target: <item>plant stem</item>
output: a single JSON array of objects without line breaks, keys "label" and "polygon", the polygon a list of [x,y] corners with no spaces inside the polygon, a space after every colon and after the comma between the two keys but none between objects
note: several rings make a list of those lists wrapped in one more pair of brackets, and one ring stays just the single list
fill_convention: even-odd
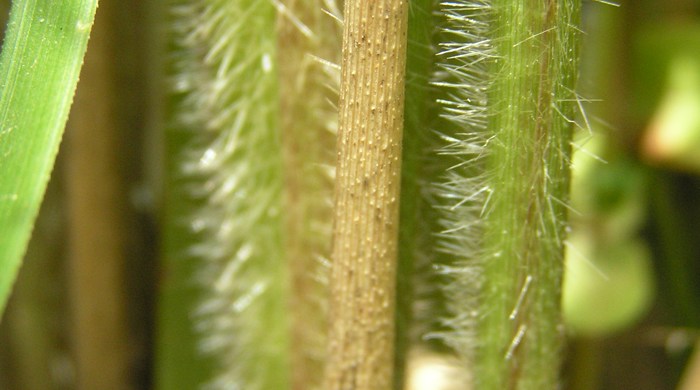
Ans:
[{"label": "plant stem", "polygon": [[2,162],[0,172],[0,226],[4,227],[0,239],[0,314],[3,309],[20,265],[54,161],[72,100],[97,5],[97,0],[67,0],[59,2],[48,2],[44,0],[13,1],[0,62],[0,155]]},{"label": "plant stem", "polygon": [[392,387],[396,274],[401,151],[407,12],[408,3],[404,0],[352,1],[345,2],[338,149],[338,161],[336,177],[335,216],[331,286],[331,326],[328,363],[324,385],[324,389],[388,389]]},{"label": "plant stem", "polygon": [[291,318],[291,337],[290,348],[291,388],[298,390],[318,389],[323,378],[319,375],[325,365],[328,324],[327,316],[329,259],[332,228],[333,168],[335,164],[335,142],[337,126],[337,113],[331,101],[337,101],[338,70],[324,63],[318,58],[335,63],[339,61],[341,38],[340,24],[324,12],[321,0],[283,0],[278,7],[277,55],[279,59],[280,130],[282,135],[285,181],[284,193],[285,197],[285,256],[289,269],[290,283],[289,311]]},{"label": "plant stem", "polygon": [[559,307],[563,262],[563,244],[568,186],[570,146],[576,97],[574,90],[577,60],[576,29],[579,5],[577,0],[483,0],[479,1],[445,1],[440,3],[437,66],[434,83],[441,110],[435,126],[438,131],[437,146],[429,167],[433,182],[429,189],[441,229],[437,233],[438,273],[449,280],[443,287],[449,314],[440,324],[446,328],[438,333],[462,358],[467,373],[476,389],[517,389],[556,388],[562,338]]},{"label": "plant stem", "polygon": [[[197,376],[208,375],[209,368],[196,357],[173,349],[167,344],[178,343],[178,335],[191,336],[180,324],[192,319],[198,336],[197,349],[213,359],[213,375],[206,382],[207,388],[284,389],[288,386],[287,278],[282,241],[282,150],[277,126],[278,112],[275,12],[272,2],[254,0],[220,1],[177,0],[171,2],[170,43],[172,49],[171,118],[167,134],[169,150],[165,237],[166,275],[163,292],[161,352],[174,372],[161,368],[162,388],[186,388],[177,377],[187,378],[190,362],[199,365]],[[196,300],[199,304],[182,309],[182,305]],[[195,281],[200,288],[191,288]],[[196,382],[191,388],[204,385]]]},{"label": "plant stem", "polygon": [[399,258],[397,272],[397,286],[394,390],[404,390],[407,360],[410,349],[424,343],[422,337],[433,328],[435,303],[433,299],[438,288],[433,277],[431,255],[428,249],[435,238],[431,231],[425,228],[425,224],[434,213],[420,190],[426,179],[425,163],[430,130],[430,117],[435,111],[435,104],[431,100],[430,76],[433,71],[435,49],[432,45],[434,22],[433,0],[412,0],[408,20],[405,108],[402,158],[399,245]]},{"label": "plant stem", "polygon": [[559,308],[563,265],[563,244],[569,176],[570,148],[575,99],[574,86],[577,58],[576,31],[579,3],[575,0],[493,0],[492,36],[495,58],[491,67],[493,80],[489,95],[489,129],[495,133],[487,148],[486,168],[489,197],[485,212],[484,233],[485,256],[483,260],[484,280],[480,307],[481,319],[478,329],[480,343],[476,355],[476,382],[479,389],[552,389],[557,387],[563,337]]},{"label": "plant stem", "polygon": [[76,388],[129,389],[133,387],[133,371],[137,347],[135,333],[129,326],[129,309],[128,287],[127,264],[136,251],[129,251],[129,234],[134,226],[134,214],[128,203],[129,185],[124,167],[134,159],[135,146],[139,141],[126,137],[130,128],[123,126],[124,110],[119,110],[119,71],[129,67],[123,65],[118,69],[110,59],[117,57],[117,46],[113,45],[116,7],[106,0],[101,5],[92,34],[91,47],[86,56],[81,79],[84,83],[78,88],[64,144],[66,151],[65,177],[69,226],[67,239],[69,296],[71,303],[71,344],[76,366]]}]

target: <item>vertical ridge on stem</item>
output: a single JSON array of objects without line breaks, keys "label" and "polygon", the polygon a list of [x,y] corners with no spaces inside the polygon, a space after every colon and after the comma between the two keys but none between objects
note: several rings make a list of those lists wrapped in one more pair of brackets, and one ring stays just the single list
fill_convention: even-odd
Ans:
[{"label": "vertical ridge on stem", "polygon": [[559,309],[569,170],[569,153],[576,97],[574,91],[577,59],[576,30],[579,2],[575,0],[461,0],[441,2],[438,40],[437,71],[434,82],[441,110],[437,125],[437,154],[443,156],[433,168],[436,179],[428,191],[435,201],[441,231],[437,233],[438,272],[449,280],[444,288],[449,313],[437,335],[457,352],[472,375],[473,386],[480,389],[529,389],[557,387],[562,337]]},{"label": "vertical ridge on stem", "polygon": [[331,281],[331,327],[328,364],[324,384],[326,389],[391,389],[393,365],[394,322],[401,150],[403,111],[407,10],[408,3],[403,0],[360,1],[349,0],[345,3],[338,145],[338,161],[336,175],[334,233]]},{"label": "vertical ridge on stem", "polygon": [[516,389],[557,388],[563,338],[560,311],[560,302],[563,265],[563,241],[567,218],[566,205],[568,197],[570,156],[574,112],[577,51],[576,41],[579,2],[575,0],[519,1],[493,0],[493,21],[492,38],[496,57],[491,67],[494,79],[489,95],[489,104],[493,112],[488,123],[494,137],[490,144],[486,168],[494,190],[488,206],[484,235],[485,252],[488,257],[484,262],[484,279],[488,282],[482,292],[482,311],[479,332],[483,341],[477,350],[478,384],[485,388]]}]

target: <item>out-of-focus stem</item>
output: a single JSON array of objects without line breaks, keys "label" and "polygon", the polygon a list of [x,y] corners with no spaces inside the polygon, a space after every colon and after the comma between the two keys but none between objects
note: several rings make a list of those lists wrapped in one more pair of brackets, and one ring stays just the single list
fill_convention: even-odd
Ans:
[{"label": "out-of-focus stem", "polygon": [[700,343],[696,343],[694,352],[691,357],[688,363],[679,386],[679,390],[688,390],[697,389],[700,385]]},{"label": "out-of-focus stem", "polygon": [[[64,331],[69,322],[67,313],[68,303],[65,298],[65,280],[64,280],[66,216],[61,207],[64,199],[64,192],[59,175],[55,175],[48,185],[45,197],[38,215],[22,268],[7,306],[5,315],[0,326],[0,388],[15,390],[56,390],[71,385],[71,369],[65,369],[56,363],[67,358],[68,346],[65,342]],[[55,168],[62,169],[62,158],[59,153]]]},{"label": "out-of-focus stem", "polygon": [[69,271],[68,276],[72,313],[71,335],[76,362],[77,389],[128,389],[133,387],[132,357],[134,351],[133,336],[128,328],[126,267],[130,211],[127,203],[129,190],[124,177],[123,167],[128,155],[123,147],[125,140],[121,137],[124,132],[118,127],[116,70],[112,61],[114,49],[110,43],[112,7],[104,7],[93,30],[93,39],[85,60],[85,66],[81,76],[83,83],[77,92],[66,141],[66,177],[70,226],[68,238]]},{"label": "out-of-focus stem", "polygon": [[[203,386],[215,389],[244,388],[248,390],[285,389],[288,385],[287,279],[282,240],[282,151],[278,126],[278,81],[275,26],[276,14],[273,2],[256,0],[222,1],[170,0],[167,5],[170,70],[167,145],[167,178],[165,195],[164,270],[162,289],[159,386],[164,389]],[[198,353],[211,357],[214,368],[210,369]],[[197,335],[196,351],[192,351],[192,327]],[[190,366],[196,366],[198,372],[190,373]],[[180,337],[185,347],[179,349]]]},{"label": "out-of-focus stem", "polygon": [[333,104],[337,98],[338,70],[322,61],[339,62],[341,38],[340,24],[324,12],[325,5],[319,0],[283,0],[278,5],[277,55],[279,59],[280,130],[282,137],[285,182],[284,243],[285,258],[289,268],[290,285],[289,308],[291,319],[290,362],[291,388],[297,390],[318,389],[321,383],[326,358],[328,295],[328,261],[330,254],[333,187],[333,168],[335,164],[335,136],[337,128],[337,112]]},{"label": "out-of-focus stem", "polygon": [[423,343],[422,337],[429,331],[433,330],[431,326],[436,319],[433,307],[437,305],[432,299],[438,289],[434,282],[430,261],[429,245],[435,238],[432,232],[423,225],[430,218],[432,210],[422,193],[421,186],[427,182],[425,164],[429,135],[431,131],[430,114],[434,113],[435,106],[431,101],[430,77],[433,71],[435,49],[432,44],[434,21],[433,0],[416,0],[411,2],[408,19],[405,110],[401,175],[401,192],[399,242],[399,258],[397,270],[396,327],[394,389],[404,389],[407,361],[410,349]]}]

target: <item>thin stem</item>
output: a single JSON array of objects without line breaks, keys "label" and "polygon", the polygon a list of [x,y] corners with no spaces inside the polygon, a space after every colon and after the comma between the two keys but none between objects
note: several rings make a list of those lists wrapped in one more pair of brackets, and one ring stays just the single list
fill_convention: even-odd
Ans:
[{"label": "thin stem", "polygon": [[407,12],[407,2],[403,0],[355,1],[346,1],[342,65],[334,235],[331,282],[331,314],[330,355],[324,384],[326,389],[388,389],[392,387],[395,299],[401,153]]}]

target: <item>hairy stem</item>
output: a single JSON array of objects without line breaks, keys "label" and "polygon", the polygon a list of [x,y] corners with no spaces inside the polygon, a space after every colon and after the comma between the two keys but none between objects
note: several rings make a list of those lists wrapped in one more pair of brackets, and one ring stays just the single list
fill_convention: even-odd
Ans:
[{"label": "hairy stem", "polygon": [[476,389],[519,389],[556,388],[562,338],[559,307],[563,262],[563,244],[569,175],[569,154],[576,97],[574,90],[577,63],[576,28],[579,4],[577,0],[480,0],[476,1],[441,1],[438,19],[436,74],[433,82],[440,106],[440,117],[436,119],[437,148],[428,168],[434,178],[428,190],[438,214],[437,271],[450,282],[444,285],[448,315],[438,333],[462,358]]},{"label": "hairy stem", "polygon": [[291,372],[291,388],[297,390],[319,389],[326,358],[329,260],[332,229],[333,168],[335,164],[335,141],[337,126],[337,112],[333,104],[337,99],[339,72],[330,64],[339,62],[341,38],[340,23],[322,11],[338,12],[333,1],[309,0],[285,0],[278,3],[278,16],[277,52],[279,57],[280,128],[283,148],[285,181],[284,193],[285,197],[285,257],[289,268],[290,280],[289,312],[291,317],[290,364]]},{"label": "hairy stem", "polygon": [[394,318],[398,229],[401,147],[402,131],[407,13],[407,2],[402,0],[352,1],[345,2],[339,127],[334,236],[331,281],[331,313],[330,352],[324,389],[389,389],[392,385],[394,333]]},{"label": "hairy stem", "polygon": [[480,343],[476,356],[476,381],[480,389],[536,389],[557,387],[563,337],[560,319],[560,298],[563,267],[563,244],[569,181],[570,147],[575,100],[574,85],[577,59],[576,30],[579,2],[575,0],[494,0],[492,36],[495,58],[492,65],[493,82],[489,95],[489,108],[492,113],[488,125],[494,136],[488,144],[486,167],[489,197],[485,212],[484,233],[484,284],[480,306],[481,318],[478,328]]},{"label": "hairy stem", "polygon": [[[220,0],[195,1],[174,0],[170,3],[172,63],[171,96],[173,104],[168,132],[169,159],[165,243],[167,274],[163,284],[162,333],[161,346],[165,359],[173,359],[174,370],[186,371],[188,361],[197,361],[196,356],[181,355],[168,358],[169,343],[178,343],[178,325],[192,318],[198,338],[197,348],[213,360],[213,372],[206,382],[207,388],[284,389],[288,383],[287,278],[283,262],[282,231],[282,151],[278,129],[275,9],[272,2],[253,0],[224,1]],[[199,287],[199,303],[183,311],[180,307],[194,299],[179,300],[195,281]],[[163,369],[162,388],[184,388],[176,377],[184,374]]]},{"label": "hairy stem", "polygon": [[399,259],[397,271],[397,301],[396,316],[395,375],[394,389],[404,389],[407,374],[406,365],[411,349],[426,343],[421,338],[432,329],[436,317],[434,308],[440,305],[434,299],[439,289],[431,271],[432,255],[428,249],[435,238],[430,230],[425,228],[425,223],[435,214],[420,190],[426,179],[425,160],[429,149],[426,145],[429,138],[431,117],[435,112],[435,104],[431,102],[430,76],[433,71],[435,49],[432,45],[434,22],[434,0],[415,0],[410,3],[408,23],[405,108],[403,140],[400,217],[401,225],[399,232]]}]

